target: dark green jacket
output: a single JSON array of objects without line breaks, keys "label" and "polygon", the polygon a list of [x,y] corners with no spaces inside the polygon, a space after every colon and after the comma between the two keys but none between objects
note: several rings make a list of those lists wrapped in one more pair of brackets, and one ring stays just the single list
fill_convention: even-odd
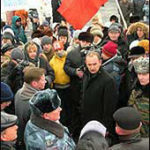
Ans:
[{"label": "dark green jacket", "polygon": [[14,30],[15,37],[17,41],[17,42],[22,41],[24,43],[28,42],[27,41],[27,37],[26,36],[22,25],[19,27],[16,26],[16,20],[20,18],[19,16],[13,16],[12,19],[12,27],[11,25],[13,32]]}]

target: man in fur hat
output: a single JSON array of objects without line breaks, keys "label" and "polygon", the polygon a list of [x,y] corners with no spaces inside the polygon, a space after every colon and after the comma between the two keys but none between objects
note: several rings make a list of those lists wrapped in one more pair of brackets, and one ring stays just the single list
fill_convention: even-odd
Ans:
[{"label": "man in fur hat", "polygon": [[142,121],[142,126],[140,131],[143,138],[144,137],[149,137],[149,58],[147,57],[141,57],[133,61],[133,66],[134,64],[135,71],[137,75],[138,81],[134,89],[133,89],[129,99],[128,104],[137,109],[141,115]]},{"label": "man in fur hat", "polygon": [[33,95],[29,102],[30,106],[30,109],[32,113],[31,117],[26,126],[24,137],[26,146],[26,150],[36,149],[43,150],[53,149],[74,150],[75,148],[75,144],[69,133],[68,129],[59,122],[60,118],[61,106],[61,100],[58,95],[56,91],[57,90],[51,89],[53,90],[47,89],[46,90],[40,91],[39,91]]}]

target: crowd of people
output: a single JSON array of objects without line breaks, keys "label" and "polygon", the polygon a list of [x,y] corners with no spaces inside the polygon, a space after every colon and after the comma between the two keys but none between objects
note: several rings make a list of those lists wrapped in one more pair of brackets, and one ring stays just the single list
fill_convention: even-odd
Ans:
[{"label": "crowd of people", "polygon": [[[142,17],[129,11],[126,17],[129,26],[125,30],[116,15],[110,16],[110,21],[104,26],[100,21],[97,16],[93,16],[90,26],[85,30],[76,30],[63,18],[58,20],[54,16],[52,25],[47,17],[40,25],[37,12],[34,12],[28,16],[32,27],[30,30],[31,36],[26,35],[27,24],[23,26],[21,17],[16,15],[12,17],[12,24],[8,25],[1,21],[1,150],[132,150],[149,150],[149,51],[149,26]],[[120,3],[127,3],[127,0],[120,0]],[[124,10],[127,14],[128,11]]]}]

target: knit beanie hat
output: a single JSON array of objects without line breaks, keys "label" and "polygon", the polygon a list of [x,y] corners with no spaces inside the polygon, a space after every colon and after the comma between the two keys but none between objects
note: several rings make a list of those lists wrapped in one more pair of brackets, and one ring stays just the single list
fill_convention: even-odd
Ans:
[{"label": "knit beanie hat", "polygon": [[42,25],[45,26],[50,26],[48,22],[48,20],[47,22],[46,20],[42,22]]},{"label": "knit beanie hat", "polygon": [[93,120],[91,121],[90,121],[85,125],[81,131],[80,136],[80,138],[85,134],[90,131],[94,131],[100,133],[105,137],[106,133],[106,127],[104,125],[97,121]]},{"label": "knit beanie hat", "polygon": [[6,53],[7,51],[13,49],[14,47],[15,46],[9,43],[5,43],[4,45],[3,43],[1,50],[2,54]]},{"label": "knit beanie hat", "polygon": [[100,37],[101,39],[103,37],[103,33],[101,29],[102,28],[96,27],[93,26],[90,30],[90,33],[94,35],[95,36],[96,35]]},{"label": "knit beanie hat", "polygon": [[1,82],[1,102],[5,102],[12,101],[14,96],[14,95],[10,87],[8,86],[10,85],[5,84],[7,83]]},{"label": "knit beanie hat", "polygon": [[138,42],[138,46],[140,46],[144,48],[146,50],[144,51],[149,53],[149,40],[145,39],[143,40],[142,40]]},{"label": "knit beanie hat", "polygon": [[139,46],[137,46],[133,47],[129,52],[129,54],[128,58],[132,58],[142,56],[145,54],[145,51],[143,47]]},{"label": "knit beanie hat", "polygon": [[115,25],[111,25],[108,30],[108,32],[117,32],[121,33],[121,28],[120,30],[119,26]]},{"label": "knit beanie hat", "polygon": [[5,26],[3,33],[3,34],[8,33],[9,33],[13,36],[15,36],[13,31],[10,26],[10,28],[8,27],[7,29]]},{"label": "knit beanie hat", "polygon": [[41,46],[45,45],[46,44],[52,44],[52,41],[50,37],[45,35],[45,37],[44,35],[41,39]]},{"label": "knit beanie hat", "polygon": [[132,130],[136,129],[140,126],[141,118],[140,114],[135,108],[129,107],[123,107],[119,109],[113,114],[114,121],[115,120],[119,127],[121,127],[123,129],[128,130]]},{"label": "knit beanie hat", "polygon": [[67,27],[63,26],[60,26],[58,29],[58,36],[61,37],[59,36],[64,36],[68,37],[68,31]]},{"label": "knit beanie hat", "polygon": [[12,43],[14,40],[14,39],[13,35],[9,32],[5,32],[2,37],[2,39],[10,39]]},{"label": "knit beanie hat", "polygon": [[43,114],[44,113],[48,113],[53,111],[59,107],[60,107],[61,103],[61,100],[57,93],[58,92],[54,89],[45,89],[47,90],[39,91],[33,95],[33,96],[30,100],[30,102],[29,100],[31,110],[34,114],[39,115]]},{"label": "knit beanie hat", "polygon": [[1,113],[1,132],[6,129],[16,124],[17,122],[17,116],[16,115],[8,114],[3,111]]},{"label": "knit beanie hat", "polygon": [[103,46],[102,50],[102,54],[103,53],[109,57],[112,57],[116,55],[117,54],[117,50],[118,46],[117,44],[111,41],[109,41]]},{"label": "knit beanie hat", "polygon": [[24,58],[24,53],[23,52],[20,48],[16,47],[18,48],[14,48],[11,53],[11,58],[14,60],[18,61],[19,60],[23,60]]}]

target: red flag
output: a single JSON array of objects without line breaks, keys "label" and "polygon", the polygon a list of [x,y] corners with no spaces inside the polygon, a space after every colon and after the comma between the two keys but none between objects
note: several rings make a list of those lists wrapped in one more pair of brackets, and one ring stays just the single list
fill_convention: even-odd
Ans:
[{"label": "red flag", "polygon": [[62,3],[58,9],[58,11],[66,20],[68,22],[76,29],[80,29],[92,18],[103,4],[109,0],[63,0]]}]

